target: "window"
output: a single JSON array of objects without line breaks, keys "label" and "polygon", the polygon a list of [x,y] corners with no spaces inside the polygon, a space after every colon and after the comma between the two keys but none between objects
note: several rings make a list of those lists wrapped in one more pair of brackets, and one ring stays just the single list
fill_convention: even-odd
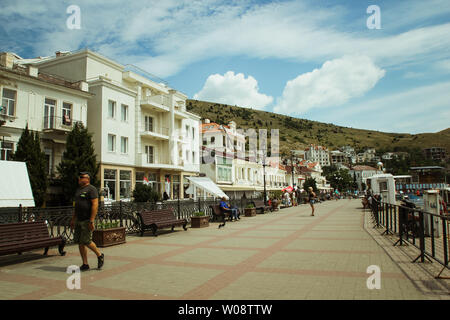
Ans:
[{"label": "window", "polygon": [[211,137],[211,144],[214,144],[215,142],[215,137]]},{"label": "window", "polygon": [[54,128],[55,113],[56,105],[56,100],[45,98],[44,113],[44,129],[49,129]]},{"label": "window", "polygon": [[109,100],[108,103],[108,117],[114,119],[115,117],[116,102],[111,100]]},{"label": "window", "polygon": [[123,154],[127,154],[128,152],[128,137],[121,137],[121,153]]},{"label": "window", "polygon": [[72,104],[64,102],[63,104],[62,111],[62,123],[65,125],[71,125],[72,121],[71,113],[72,109]]},{"label": "window", "polygon": [[185,154],[186,158],[185,156],[186,162],[189,162],[189,150],[186,150]]},{"label": "window", "polygon": [[52,171],[52,165],[53,167],[52,159],[53,161],[52,153],[53,155],[52,149],[47,149],[47,147],[44,151],[46,159],[46,173],[47,171],[48,175],[51,175]]},{"label": "window", "polygon": [[206,145],[207,143],[207,139],[205,138],[203,138],[203,145]]},{"label": "window", "polygon": [[177,199],[179,198],[180,190],[180,175],[174,175],[172,176],[173,188],[173,199]]},{"label": "window", "polygon": [[145,146],[145,151],[147,163],[150,164],[154,163],[154,150],[153,146]]},{"label": "window", "polygon": [[108,134],[108,151],[111,152],[115,152],[116,146],[116,136],[111,134]]},{"label": "window", "polygon": [[153,132],[153,118],[148,116],[145,116],[145,131],[148,131]]},{"label": "window", "polygon": [[130,199],[131,195],[131,171],[120,170],[120,199]]},{"label": "window", "polygon": [[116,170],[112,169],[104,169],[104,190],[105,194],[104,195],[105,199],[110,200],[115,200],[116,198],[115,194],[116,188]]},{"label": "window", "polygon": [[192,138],[194,141],[195,137],[195,128],[192,128]]},{"label": "window", "polygon": [[186,133],[185,134],[188,139],[189,135],[189,127],[187,124],[185,127],[185,131]]},{"label": "window", "polygon": [[0,114],[11,116],[14,116],[15,112],[16,92],[17,91],[4,88],[3,90],[2,97],[2,101]]},{"label": "window", "polygon": [[121,106],[121,121],[125,122],[128,121],[128,106],[123,104]]},{"label": "window", "polygon": [[140,171],[136,171],[135,175],[136,183],[137,184],[141,184],[145,181],[144,180],[145,173]]},{"label": "window", "polygon": [[191,163],[195,164],[196,162],[195,154],[196,155],[195,151],[194,150],[192,153],[192,159]]},{"label": "window", "polygon": [[223,136],[223,147],[226,147],[226,138],[227,137]]},{"label": "window", "polygon": [[11,158],[13,150],[13,142],[2,141],[1,143],[0,141],[0,160],[11,160]]}]

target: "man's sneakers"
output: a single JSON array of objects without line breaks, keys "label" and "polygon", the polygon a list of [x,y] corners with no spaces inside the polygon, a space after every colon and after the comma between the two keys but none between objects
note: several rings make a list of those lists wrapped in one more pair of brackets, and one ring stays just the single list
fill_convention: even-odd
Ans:
[{"label": "man's sneakers", "polygon": [[89,265],[87,264],[82,264],[84,265],[80,266],[80,271],[86,271],[90,269]]},{"label": "man's sneakers", "polygon": [[102,253],[98,258],[98,269],[101,269],[104,264],[104,254]]}]

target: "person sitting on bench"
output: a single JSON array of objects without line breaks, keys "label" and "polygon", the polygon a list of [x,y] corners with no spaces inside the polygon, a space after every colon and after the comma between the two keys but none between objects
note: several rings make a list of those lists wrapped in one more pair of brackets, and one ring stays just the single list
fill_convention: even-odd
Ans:
[{"label": "person sitting on bench", "polygon": [[229,211],[231,211],[230,219],[233,220],[233,218],[236,220],[240,220],[240,218],[238,214],[238,209],[235,207],[230,207],[226,201],[226,197],[223,197],[221,202],[220,203],[220,207],[224,212]]}]

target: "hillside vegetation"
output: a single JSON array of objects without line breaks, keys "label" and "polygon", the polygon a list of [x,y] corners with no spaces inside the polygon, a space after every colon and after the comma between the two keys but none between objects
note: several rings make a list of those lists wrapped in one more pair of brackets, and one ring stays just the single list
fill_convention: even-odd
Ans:
[{"label": "hillside vegetation", "polygon": [[232,120],[236,122],[238,128],[246,129],[251,128],[268,130],[270,136],[270,129],[280,129],[280,150],[290,150],[303,149],[311,143],[325,146],[332,150],[345,145],[350,145],[358,152],[372,146],[379,151],[408,151],[414,149],[421,149],[429,147],[444,147],[450,153],[450,128],[436,133],[411,134],[403,133],[391,133],[344,127],[326,123],[291,117],[274,113],[210,102],[188,99],[187,104],[187,110],[201,116],[202,121],[206,118],[214,122],[225,125]]}]

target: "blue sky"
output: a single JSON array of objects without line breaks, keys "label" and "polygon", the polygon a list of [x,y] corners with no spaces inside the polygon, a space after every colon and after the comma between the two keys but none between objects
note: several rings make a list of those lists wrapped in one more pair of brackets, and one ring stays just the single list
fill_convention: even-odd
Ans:
[{"label": "blue sky", "polygon": [[[87,47],[124,64],[133,64],[168,81],[169,85],[193,98],[247,107],[344,126],[392,132],[418,133],[440,131],[450,126],[450,1],[444,0],[373,1],[357,0],[261,1],[243,0],[237,1],[193,0],[135,1],[103,0],[56,1],[30,0],[13,1],[3,0],[0,15],[0,51],[12,51],[25,58],[54,55],[57,50],[75,50]],[[80,7],[81,30],[67,29],[66,21],[70,15],[65,11],[72,4]],[[374,12],[365,12],[370,5],[377,5],[380,10],[381,29],[369,29],[366,24]]]}]

